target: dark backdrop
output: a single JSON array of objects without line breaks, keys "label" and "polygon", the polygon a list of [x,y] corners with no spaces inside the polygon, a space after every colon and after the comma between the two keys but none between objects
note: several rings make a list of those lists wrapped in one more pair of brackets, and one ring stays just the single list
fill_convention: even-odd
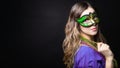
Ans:
[{"label": "dark backdrop", "polygon": [[[65,36],[64,33],[64,28],[67,21],[69,12],[73,4],[77,2],[79,0],[7,0],[3,1],[2,0],[1,13],[2,18],[1,27],[1,35],[0,56],[1,59],[0,60],[2,62],[1,67],[6,68],[14,67],[17,68],[25,67],[34,68],[64,68],[63,61],[62,62],[63,55],[62,46],[62,42]],[[96,10],[97,11],[100,18],[101,24],[100,22],[101,29],[108,41],[108,43],[111,47],[111,48],[114,53],[115,57],[118,61],[119,65],[120,64],[119,59],[120,61],[119,48],[119,33],[118,35],[119,29],[119,17],[117,17],[119,13],[118,12],[118,2],[113,0],[89,0],[90,3],[95,6]],[[118,37],[118,41],[117,39]]]}]

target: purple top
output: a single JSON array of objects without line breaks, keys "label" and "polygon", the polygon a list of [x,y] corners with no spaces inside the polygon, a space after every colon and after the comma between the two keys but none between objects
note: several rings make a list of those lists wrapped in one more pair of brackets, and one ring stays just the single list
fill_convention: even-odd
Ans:
[{"label": "purple top", "polygon": [[91,47],[87,45],[83,44],[77,51],[74,57],[74,63],[73,68],[105,68],[105,60],[104,56]]}]

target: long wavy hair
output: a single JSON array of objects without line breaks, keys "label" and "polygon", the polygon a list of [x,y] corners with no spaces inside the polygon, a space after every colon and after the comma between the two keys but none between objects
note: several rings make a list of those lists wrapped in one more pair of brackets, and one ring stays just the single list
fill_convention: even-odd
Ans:
[{"label": "long wavy hair", "polygon": [[[83,11],[87,9],[89,7],[93,7],[90,5],[91,4],[85,1],[81,1],[83,2],[78,2],[72,6],[71,11],[70,11],[68,20],[65,27],[65,38],[63,42],[63,46],[64,56],[63,60],[65,65],[66,65],[66,68],[72,68],[74,63],[74,56],[77,49],[79,48],[80,44],[80,36],[79,38],[80,34],[80,23],[79,25],[76,21],[76,19],[80,17]],[[97,42],[105,42],[106,41],[102,34],[101,35],[100,29],[98,29],[98,33],[94,36],[94,40]]]}]

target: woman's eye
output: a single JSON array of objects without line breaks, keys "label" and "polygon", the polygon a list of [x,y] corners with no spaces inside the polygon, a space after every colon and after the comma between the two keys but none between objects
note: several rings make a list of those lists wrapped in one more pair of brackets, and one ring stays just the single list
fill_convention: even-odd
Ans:
[{"label": "woman's eye", "polygon": [[91,21],[89,20],[85,20],[84,23],[89,23]]},{"label": "woman's eye", "polygon": [[98,17],[94,17],[94,19],[98,19]]},{"label": "woman's eye", "polygon": [[97,16],[96,18],[95,16],[94,21],[99,22],[99,20]]},{"label": "woman's eye", "polygon": [[84,21],[85,22],[91,20],[87,17]]},{"label": "woman's eye", "polygon": [[91,20],[85,20],[85,22],[89,22]]}]

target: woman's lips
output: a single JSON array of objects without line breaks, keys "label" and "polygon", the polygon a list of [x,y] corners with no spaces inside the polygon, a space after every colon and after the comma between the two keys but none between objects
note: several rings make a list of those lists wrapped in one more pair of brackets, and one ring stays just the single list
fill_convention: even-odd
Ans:
[{"label": "woman's lips", "polygon": [[98,28],[93,28],[90,30],[96,31],[97,29]]}]

